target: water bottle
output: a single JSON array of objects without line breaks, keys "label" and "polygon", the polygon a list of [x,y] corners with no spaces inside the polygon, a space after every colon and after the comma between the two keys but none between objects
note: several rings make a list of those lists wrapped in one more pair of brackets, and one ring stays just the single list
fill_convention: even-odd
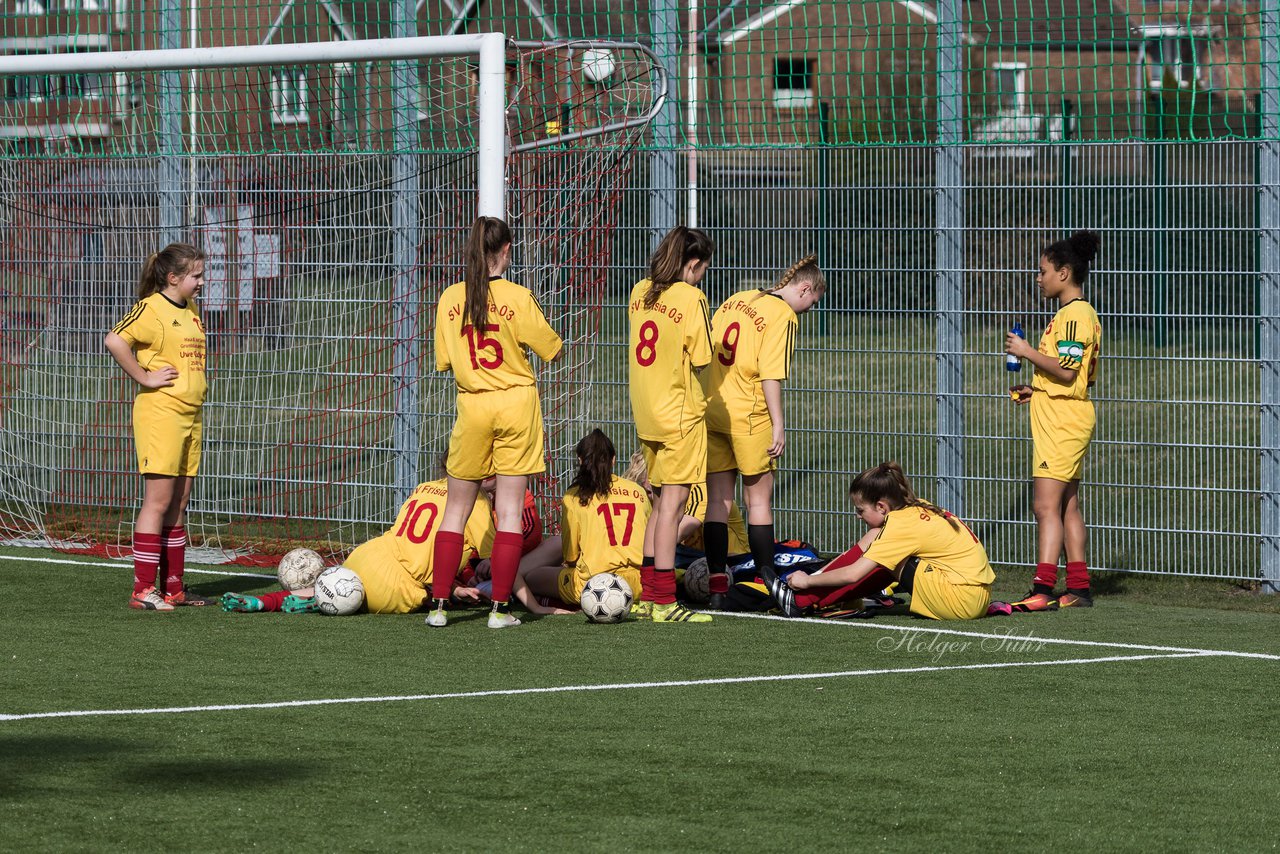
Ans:
[{"label": "water bottle", "polygon": [[[1006,370],[1012,372],[1020,372],[1022,365],[1020,358],[1012,354],[1006,354]],[[1012,334],[1024,339],[1026,337],[1019,321],[1015,321],[1011,330]]]}]

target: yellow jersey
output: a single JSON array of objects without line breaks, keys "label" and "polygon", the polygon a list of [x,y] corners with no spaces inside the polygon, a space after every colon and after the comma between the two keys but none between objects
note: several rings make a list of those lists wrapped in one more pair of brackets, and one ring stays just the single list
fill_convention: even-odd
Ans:
[{"label": "yellow jersey", "polygon": [[[744,517],[735,501],[731,503],[727,523],[729,534],[729,555],[747,554],[750,550]],[[684,510],[684,515],[694,517],[704,524],[706,516],[706,483],[691,484],[689,495]],[[694,549],[705,551],[703,528],[699,528],[683,540],[682,544]]]},{"label": "yellow jersey", "polygon": [[[401,507],[391,528],[377,538],[386,553],[391,553],[409,574],[424,585],[430,584],[433,575],[431,563],[433,556],[434,540],[444,513],[447,494],[447,480],[442,479],[419,484]],[[456,570],[466,564],[470,551],[481,552],[487,543],[490,550],[493,537],[493,524],[489,503],[482,496],[477,498],[464,530],[463,558]]]},{"label": "yellow jersey", "polygon": [[708,429],[725,435],[751,435],[761,431],[772,431],[772,423],[762,391],[762,380],[787,380],[798,324],[798,316],[785,301],[774,294],[753,289],[735,294],[722,304],[713,317],[712,329],[713,353],[706,375],[707,395],[706,421]]},{"label": "yellow jersey", "polygon": [[704,419],[705,396],[694,370],[704,367],[711,359],[710,324],[706,297],[700,290],[684,282],[676,282],[664,291],[652,308],[645,308],[644,298],[651,282],[646,278],[635,285],[628,301],[629,327],[629,389],[634,421],[640,438],[651,441],[666,441],[683,436]]},{"label": "yellow jersey", "polygon": [[651,511],[649,497],[638,484],[615,475],[612,479],[607,497],[594,496],[585,507],[581,504],[577,488],[570,488],[563,498],[561,531],[564,564],[586,569],[588,575],[627,569],[638,569],[642,561],[644,532]]},{"label": "yellow jersey", "polygon": [[112,331],[126,341],[137,357],[140,366],[149,371],[171,366],[179,372],[171,387],[141,390],[138,394],[164,394],[193,408],[199,408],[205,400],[207,389],[205,372],[206,352],[205,334],[195,306],[191,301],[179,306],[161,293],[154,293],[136,303]]},{"label": "yellow jersey", "polygon": [[1072,382],[1064,382],[1036,368],[1032,383],[1033,390],[1046,393],[1049,397],[1088,400],[1088,387],[1096,381],[1100,355],[1101,331],[1099,319],[1093,307],[1080,297],[1064,305],[1059,309],[1042,334],[1037,349],[1041,353],[1055,357],[1063,368],[1077,369],[1077,374]]},{"label": "yellow jersey", "polygon": [[562,340],[550,326],[535,298],[526,288],[502,278],[489,281],[489,306],[485,328],[479,331],[464,319],[466,301],[465,282],[458,282],[445,290],[438,303],[435,332],[435,354],[437,371],[452,370],[458,390],[468,392],[481,392],[535,385],[536,380],[526,352],[526,347],[545,360],[553,359],[562,349]]},{"label": "yellow jersey", "polygon": [[995,577],[985,549],[977,538],[960,519],[944,511],[940,513],[918,506],[905,506],[888,514],[877,538],[865,552],[865,557],[892,570],[907,557],[918,557],[942,572],[952,584],[991,584]]}]

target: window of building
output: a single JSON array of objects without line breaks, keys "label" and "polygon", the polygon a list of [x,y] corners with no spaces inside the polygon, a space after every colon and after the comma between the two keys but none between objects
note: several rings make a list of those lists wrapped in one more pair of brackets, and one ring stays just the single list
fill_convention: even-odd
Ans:
[{"label": "window of building", "polygon": [[1027,79],[1027,64],[1023,62],[1002,62],[993,64],[992,71],[994,78],[994,91],[999,107],[999,113],[1003,115],[1024,115],[1028,113]]},{"label": "window of building", "polygon": [[272,120],[273,124],[299,124],[309,121],[307,97],[307,70],[303,67],[272,69],[270,87]]},{"label": "window of building", "polygon": [[338,63],[333,68],[333,111],[335,128],[345,133],[354,133],[358,130],[359,120],[359,95],[357,70],[355,63]]},{"label": "window of building", "polygon": [[1202,79],[1202,69],[1208,62],[1208,42],[1203,38],[1196,38],[1202,33],[1181,27],[1165,26],[1147,26],[1141,28],[1143,36],[1142,59],[1143,75],[1147,88],[1162,89],[1169,80],[1181,88],[1190,88]]},{"label": "window of building", "polygon": [[44,15],[46,11],[44,4],[39,0],[15,0],[14,5],[14,16],[35,16]]},{"label": "window of building", "polygon": [[63,0],[63,8],[67,11],[90,12],[96,12],[107,11],[109,0]]},{"label": "window of building", "polygon": [[804,58],[780,57],[774,59],[773,90],[773,104],[776,109],[810,109],[815,105],[814,83],[816,60]]},{"label": "window of building", "polygon": [[126,31],[130,29],[130,15],[129,0],[113,0],[112,4],[112,27],[117,31]]}]

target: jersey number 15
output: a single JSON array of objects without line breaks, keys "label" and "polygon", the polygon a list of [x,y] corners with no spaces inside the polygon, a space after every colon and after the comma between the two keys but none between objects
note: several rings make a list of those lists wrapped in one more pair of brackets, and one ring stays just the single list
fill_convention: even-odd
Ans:
[{"label": "jersey number 15", "polygon": [[[486,333],[499,331],[500,327],[496,324],[487,324],[478,330],[470,323],[461,328],[462,336],[467,340],[472,368],[477,371],[483,368],[492,370],[502,365],[504,353],[500,342],[495,337],[489,337]],[[485,350],[492,350],[493,356],[488,355]]]}]

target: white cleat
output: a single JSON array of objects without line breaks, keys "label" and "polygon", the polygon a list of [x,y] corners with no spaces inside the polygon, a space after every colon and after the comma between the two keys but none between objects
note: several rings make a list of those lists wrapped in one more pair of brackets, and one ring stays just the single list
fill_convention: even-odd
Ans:
[{"label": "white cleat", "polygon": [[489,614],[488,621],[488,627],[492,629],[498,629],[518,626],[522,623],[518,618],[508,613],[502,613],[494,611]]},{"label": "white cleat", "polygon": [[447,614],[443,608],[431,611],[425,619],[426,626],[435,627],[443,627],[447,625],[448,621]]}]

